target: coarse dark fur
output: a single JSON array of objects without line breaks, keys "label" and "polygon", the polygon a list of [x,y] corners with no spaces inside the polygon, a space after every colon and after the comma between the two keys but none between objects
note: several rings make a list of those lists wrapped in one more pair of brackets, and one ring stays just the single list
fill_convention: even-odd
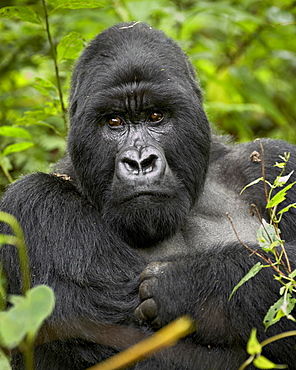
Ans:
[{"label": "coarse dark fur", "polygon": [[[262,320],[269,307],[279,298],[280,285],[272,277],[273,269],[265,269],[238,290],[229,302],[228,297],[236,284],[258,260],[237,239],[225,213],[230,213],[240,240],[257,250],[256,233],[260,223],[250,211],[250,205],[255,204],[266,219],[265,198],[262,184],[254,185],[239,195],[244,186],[262,175],[261,162],[251,161],[254,150],[262,156],[259,141],[228,147],[211,135],[208,121],[202,106],[202,95],[192,66],[187,57],[175,43],[161,32],[141,23],[116,25],[99,34],[84,51],[74,70],[70,100],[70,129],[66,156],[56,167],[53,174],[38,173],[25,176],[9,187],[0,204],[1,210],[14,214],[23,226],[29,251],[33,285],[47,284],[55,290],[57,304],[43,332],[45,342],[36,348],[36,370],[82,370],[109,357],[145,333],[150,333],[184,314],[193,316],[198,330],[171,350],[167,350],[135,365],[133,369],[192,370],[236,370],[248,356],[244,350],[252,327],[257,327],[259,340],[295,328],[295,323],[284,318],[265,333]],[[280,170],[273,166],[284,152],[291,152],[287,173],[296,168],[296,147],[283,141],[262,140],[265,152],[266,179],[272,182]],[[296,338],[289,338],[267,346],[263,354],[276,363],[286,363],[289,370],[296,369]],[[0,250],[9,281],[8,292],[15,294],[20,293],[19,268],[16,253],[10,245]],[[295,210],[285,214],[280,226],[292,267],[296,264],[295,229]],[[295,202],[296,189],[292,187],[283,206]],[[14,369],[23,369],[22,356],[14,355]],[[129,329],[135,338],[127,340]],[[7,232],[5,225],[1,223],[1,232]],[[294,173],[289,181],[296,181]]]}]

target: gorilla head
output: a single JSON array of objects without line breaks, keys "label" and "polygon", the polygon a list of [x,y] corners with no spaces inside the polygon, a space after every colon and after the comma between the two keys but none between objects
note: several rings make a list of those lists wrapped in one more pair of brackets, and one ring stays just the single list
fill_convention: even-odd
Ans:
[{"label": "gorilla head", "polygon": [[[99,208],[106,223],[128,243],[135,247],[148,247],[154,245],[174,233],[181,226],[185,216],[196,201],[204,183],[209,158],[210,132],[208,121],[202,107],[201,92],[196,81],[194,70],[187,57],[175,43],[161,32],[141,23],[116,25],[97,36],[85,50],[78,62],[74,71],[70,101],[70,110],[71,124],[68,143],[68,150],[80,190],[95,206]],[[143,33],[147,36],[143,42]]]}]

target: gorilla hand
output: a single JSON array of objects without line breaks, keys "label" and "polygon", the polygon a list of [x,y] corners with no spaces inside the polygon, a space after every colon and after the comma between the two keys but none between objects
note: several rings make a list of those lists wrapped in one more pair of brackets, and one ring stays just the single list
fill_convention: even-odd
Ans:
[{"label": "gorilla hand", "polygon": [[159,309],[162,302],[163,283],[165,279],[165,274],[169,268],[172,263],[170,262],[152,262],[145,268],[141,275],[141,283],[139,289],[139,294],[142,301],[135,311],[136,318],[142,321],[145,321],[150,324],[153,328],[157,329],[161,327],[164,323],[162,322]]}]

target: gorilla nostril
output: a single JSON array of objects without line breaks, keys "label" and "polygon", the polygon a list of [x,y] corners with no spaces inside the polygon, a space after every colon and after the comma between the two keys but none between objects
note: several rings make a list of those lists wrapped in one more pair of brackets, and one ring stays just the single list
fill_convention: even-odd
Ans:
[{"label": "gorilla nostril", "polygon": [[141,168],[141,169],[144,175],[145,174],[151,172],[155,169],[156,163],[156,162],[158,158],[156,155],[148,155],[150,156],[144,159],[140,162]]},{"label": "gorilla nostril", "polygon": [[126,157],[122,159],[122,162],[126,170],[130,173],[135,174],[139,174],[140,170],[140,164],[136,161],[132,159]]},{"label": "gorilla nostril", "polygon": [[121,179],[129,181],[129,180],[136,181],[144,181],[148,182],[157,181],[162,177],[165,171],[166,165],[166,161],[162,157],[160,152],[154,147],[147,146],[139,150],[136,148],[130,148],[122,152],[118,157],[116,162],[117,170],[117,174]]}]

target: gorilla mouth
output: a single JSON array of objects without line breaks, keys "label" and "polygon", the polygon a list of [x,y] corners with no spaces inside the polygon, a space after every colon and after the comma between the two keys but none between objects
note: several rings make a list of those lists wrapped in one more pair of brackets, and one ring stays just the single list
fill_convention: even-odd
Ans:
[{"label": "gorilla mouth", "polygon": [[120,203],[122,204],[138,198],[145,197],[149,197],[161,199],[171,199],[172,197],[173,196],[168,194],[168,193],[149,191],[144,191],[140,192],[137,192],[123,199],[124,200]]}]

